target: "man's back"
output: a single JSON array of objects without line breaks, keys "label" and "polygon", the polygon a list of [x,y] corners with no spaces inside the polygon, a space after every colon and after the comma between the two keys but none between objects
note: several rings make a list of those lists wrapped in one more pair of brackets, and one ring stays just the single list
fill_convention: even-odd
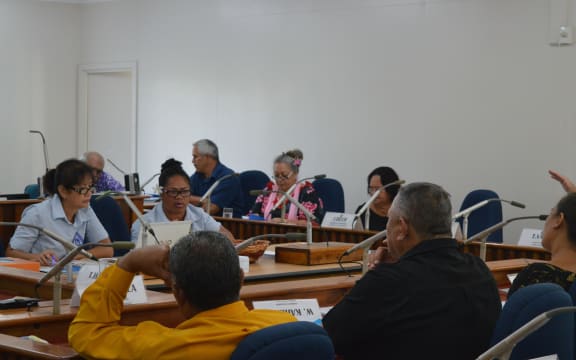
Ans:
[{"label": "man's back", "polygon": [[334,307],[324,319],[324,325],[333,340],[337,353],[347,359],[365,359],[380,353],[385,358],[419,359],[424,358],[473,359],[488,347],[490,337],[501,309],[497,287],[489,270],[479,258],[459,252],[453,239],[435,239],[423,242],[408,252],[395,264],[380,264],[361,279],[341,303]]}]

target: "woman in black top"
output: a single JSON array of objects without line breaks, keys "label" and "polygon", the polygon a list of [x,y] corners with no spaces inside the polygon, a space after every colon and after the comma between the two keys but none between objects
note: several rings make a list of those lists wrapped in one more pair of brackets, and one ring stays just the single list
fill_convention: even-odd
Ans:
[{"label": "woman in black top", "polygon": [[508,293],[509,296],[520,288],[531,284],[547,282],[556,283],[568,290],[576,278],[576,193],[567,193],[551,211],[545,223],[542,235],[542,246],[551,253],[551,259],[549,263],[536,263],[528,266],[517,275]]},{"label": "woman in black top", "polygon": [[[400,187],[398,184],[384,189],[372,203],[370,206],[369,230],[380,231],[386,229],[388,218],[387,216],[388,210]],[[399,180],[397,173],[390,167],[377,167],[368,175],[367,180],[368,185],[367,190],[368,194],[370,197],[381,187],[392,182]],[[366,229],[365,218],[365,214],[362,214],[360,218],[363,229]],[[356,210],[356,214],[365,204],[361,204]]]}]

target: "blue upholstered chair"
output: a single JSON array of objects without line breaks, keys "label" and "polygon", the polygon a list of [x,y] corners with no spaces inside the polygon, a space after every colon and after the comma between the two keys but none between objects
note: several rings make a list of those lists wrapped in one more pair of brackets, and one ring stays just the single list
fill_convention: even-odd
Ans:
[{"label": "blue upholstered chair", "polygon": [[324,206],[324,211],[337,212],[341,213],[345,211],[345,203],[344,192],[343,188],[341,184],[338,180],[329,178],[324,178],[313,181],[313,185],[314,189],[318,192],[319,197],[322,199]]},{"label": "blue upholstered chair", "polygon": [[231,360],[333,360],[335,356],[333,345],[325,330],[322,327],[310,322],[299,321],[277,325],[262,329],[251,334],[241,341],[229,359]]},{"label": "blue upholstered chair", "polygon": [[245,207],[243,210],[243,214],[247,214],[251,210],[256,198],[256,196],[249,195],[251,190],[259,190],[263,189],[270,180],[267,174],[259,170],[248,170],[240,173],[240,179],[243,195],[244,193],[244,203]]},{"label": "blue upholstered chair", "polygon": [[[493,201],[469,214],[468,220],[468,226],[467,239],[474,235],[483,230],[502,221],[502,204],[498,201]],[[497,193],[491,190],[479,189],[468,193],[461,204],[460,211],[468,208],[484,200],[493,199],[498,199],[499,197]],[[499,243],[503,243],[503,232],[501,228],[487,237],[487,242]],[[461,217],[458,221],[462,227],[463,220]]]},{"label": "blue upholstered chair", "polygon": [[[90,204],[96,215],[108,233],[109,237],[112,242],[117,241],[130,241],[130,233],[120,206],[112,197],[106,196],[99,198],[95,195],[91,197]],[[125,254],[129,250],[121,250],[115,249],[114,256],[120,256]]]},{"label": "blue upholstered chair", "polygon": [[[510,297],[504,306],[500,317],[496,325],[491,342],[491,346],[495,345],[535,317],[547,311],[561,307],[574,306],[570,294],[557,284],[551,283],[539,283],[520,288]],[[557,354],[560,360],[565,359],[574,359],[575,331],[574,313],[570,313],[555,316],[546,324],[518,343],[512,352],[510,359],[515,360],[535,358],[553,354]]]},{"label": "blue upholstered chair", "polygon": [[29,184],[28,186],[27,184],[24,190],[24,193],[28,194],[30,199],[36,199],[40,197],[39,185],[37,184]]}]

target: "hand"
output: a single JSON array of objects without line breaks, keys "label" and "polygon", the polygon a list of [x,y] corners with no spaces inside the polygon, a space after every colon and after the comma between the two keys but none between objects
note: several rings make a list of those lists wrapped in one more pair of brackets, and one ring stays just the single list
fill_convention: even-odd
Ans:
[{"label": "hand", "polygon": [[576,192],[576,185],[575,185],[566,177],[553,170],[549,170],[548,172],[552,178],[560,183],[565,191],[568,192]]},{"label": "hand", "polygon": [[165,245],[161,245],[157,246],[149,246],[132,250],[118,261],[118,266],[126,271],[134,273],[140,272],[163,279],[164,281],[169,282],[171,278],[168,265],[170,250],[169,246]]},{"label": "hand", "polygon": [[58,260],[56,257],[54,250],[48,249],[36,255],[36,260],[39,261],[42,266],[53,266]]},{"label": "hand", "polygon": [[374,269],[378,264],[382,262],[389,263],[393,263],[398,260],[392,256],[388,249],[387,239],[382,241],[382,246],[378,247],[375,252],[371,253],[368,261],[368,265],[370,270]]}]

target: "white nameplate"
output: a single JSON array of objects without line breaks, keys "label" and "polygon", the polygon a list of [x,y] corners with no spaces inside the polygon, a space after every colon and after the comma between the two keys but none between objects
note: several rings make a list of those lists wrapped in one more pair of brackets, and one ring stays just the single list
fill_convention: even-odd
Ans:
[{"label": "white nameplate", "polygon": [[315,323],[322,326],[322,316],[317,299],[297,299],[293,300],[283,300],[261,301],[253,301],[253,309],[265,309],[283,311],[295,316],[300,321],[307,321]]},{"label": "white nameplate", "polygon": [[537,247],[542,248],[542,243],[541,245],[542,237],[542,230],[538,229],[524,228],[521,233],[520,238],[517,244],[521,246],[526,246]]},{"label": "white nameplate", "polygon": [[[99,265],[90,263],[83,266],[80,270],[76,279],[76,283],[70,304],[71,307],[78,307],[80,304],[80,300],[83,293],[99,276]],[[136,275],[133,280],[130,286],[123,304],[131,304],[146,303],[147,299],[145,287],[143,281],[143,277],[140,275]]]},{"label": "white nameplate", "polygon": [[355,215],[354,214],[331,212],[326,212],[322,222],[321,227],[327,227],[348,229],[352,229]]}]

